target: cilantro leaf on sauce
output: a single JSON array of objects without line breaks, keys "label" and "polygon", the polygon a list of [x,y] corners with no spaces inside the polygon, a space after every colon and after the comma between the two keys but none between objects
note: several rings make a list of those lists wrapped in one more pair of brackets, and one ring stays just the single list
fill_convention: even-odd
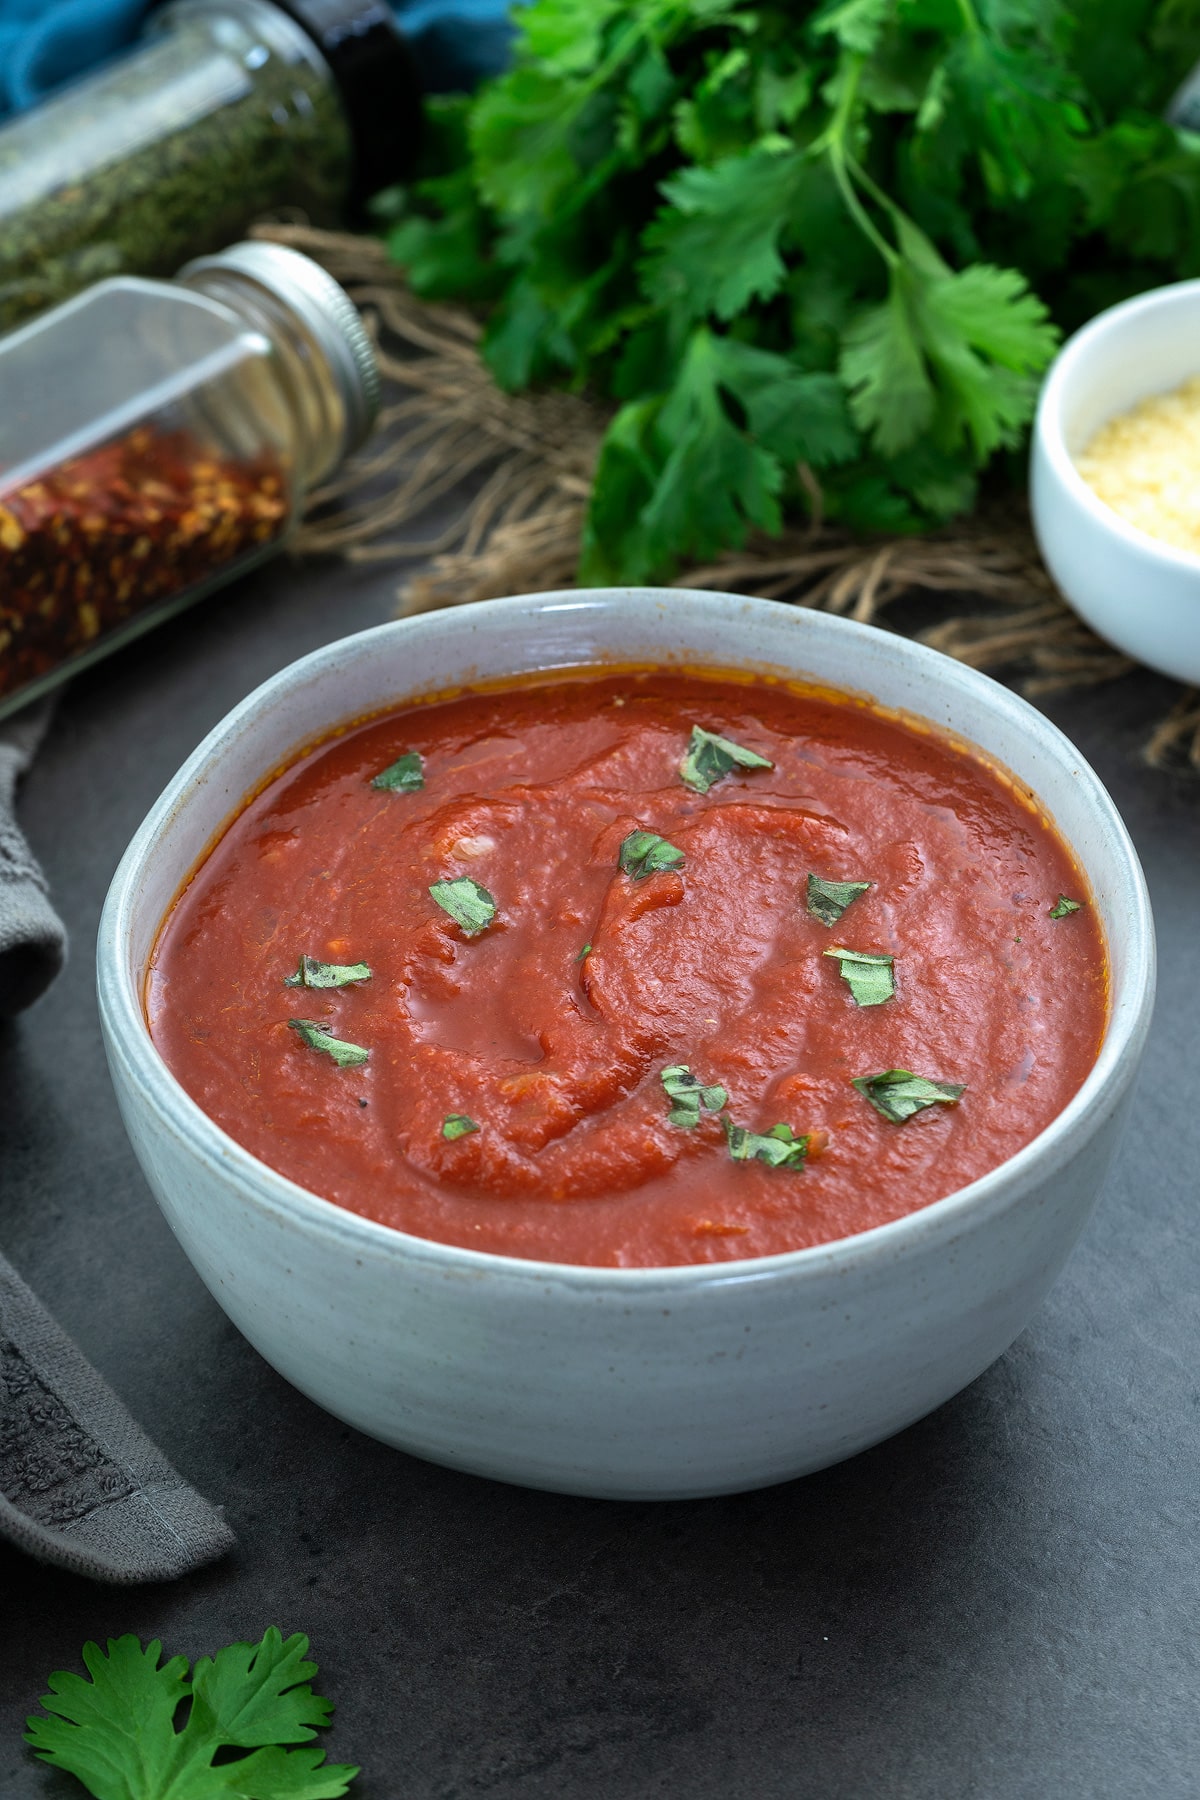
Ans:
[{"label": "cilantro leaf on sauce", "polygon": [[424,788],[423,762],[419,752],[409,752],[402,755],[394,762],[371,779],[370,785],[376,789],[397,792],[414,792]]},{"label": "cilantro leaf on sauce", "polygon": [[437,904],[458,924],[468,938],[476,936],[485,930],[495,916],[496,906],[492,894],[468,877],[461,877],[453,880],[441,880],[431,885],[428,891]]},{"label": "cilantro leaf on sauce", "polygon": [[840,974],[850,988],[852,996],[858,1006],[863,1007],[880,1004],[894,997],[893,956],[853,951],[837,947],[824,951],[823,955],[838,959]]},{"label": "cilantro leaf on sauce", "polygon": [[619,867],[633,879],[640,880],[655,872],[680,868],[684,862],[684,853],[657,834],[641,829],[628,834],[621,844],[619,855]]},{"label": "cilantro leaf on sauce", "polygon": [[770,1166],[798,1171],[803,1168],[809,1144],[809,1135],[796,1136],[790,1125],[781,1122],[772,1127],[766,1134],[760,1134],[735,1124],[726,1117],[721,1120],[726,1135],[729,1154],[733,1160],[758,1160]]},{"label": "cilantro leaf on sauce", "polygon": [[[324,1751],[308,1742],[329,1723],[332,1704],[313,1693],[311,1681],[318,1667],[307,1659],[308,1639],[298,1633],[286,1639],[272,1626],[258,1644],[236,1643],[197,1661],[189,1677],[187,1657],[178,1655],[163,1662],[159,1639],[145,1646],[132,1634],[109,1640],[105,1651],[92,1641],[82,1647],[89,1679],[70,1671],[55,1671],[40,1702],[46,1713],[29,1716],[25,1738],[42,1761],[71,1773],[99,1800],[203,1800],[239,1795],[284,1800],[335,1800],[346,1793],[358,1770],[354,1765],[326,1764]],[[231,1750],[250,1750],[250,1755],[229,1761]],[[191,1703],[181,1726],[177,1718],[185,1702]]]},{"label": "cilantro leaf on sauce", "polygon": [[583,946],[574,959],[575,963],[583,963],[592,951],[592,944],[589,942]]},{"label": "cilantro leaf on sauce", "polygon": [[806,903],[808,912],[826,926],[831,927],[837,923],[848,907],[873,885],[868,881],[854,882],[827,881],[811,873],[807,879]]},{"label": "cilantro leaf on sauce", "polygon": [[693,1129],[700,1121],[702,1105],[707,1111],[718,1112],[727,1104],[728,1095],[721,1085],[704,1085],[690,1070],[689,1065],[674,1065],[661,1070],[660,1079],[668,1097],[673,1103],[666,1120],[669,1124],[686,1129]]},{"label": "cilantro leaf on sauce", "polygon": [[304,1043],[311,1049],[329,1055],[338,1067],[352,1067],[366,1063],[369,1056],[368,1049],[339,1039],[329,1034],[319,1022],[293,1018],[287,1021],[289,1027],[296,1031]]},{"label": "cilantro leaf on sauce", "polygon": [[680,775],[685,784],[702,794],[707,793],[712,785],[738,768],[749,770],[775,767],[771,761],[727,738],[694,725],[688,749],[680,765]]},{"label": "cilantro leaf on sauce", "polygon": [[852,1083],[884,1118],[896,1124],[904,1123],[918,1112],[936,1104],[955,1105],[966,1090],[966,1084],[937,1082],[901,1069],[891,1069],[869,1077],[854,1078]]},{"label": "cilantro leaf on sauce", "polygon": [[296,974],[284,977],[284,985],[291,987],[305,987],[315,989],[335,989],[371,978],[371,969],[365,962],[349,965],[324,963],[302,954]]},{"label": "cilantro leaf on sauce", "polygon": [[1083,903],[1074,900],[1060,894],[1056,903],[1050,910],[1048,916],[1052,919],[1060,919],[1080,910]]},{"label": "cilantro leaf on sauce", "polygon": [[445,1140],[453,1141],[466,1135],[479,1132],[480,1128],[478,1123],[465,1114],[451,1113],[445,1116],[440,1133]]}]

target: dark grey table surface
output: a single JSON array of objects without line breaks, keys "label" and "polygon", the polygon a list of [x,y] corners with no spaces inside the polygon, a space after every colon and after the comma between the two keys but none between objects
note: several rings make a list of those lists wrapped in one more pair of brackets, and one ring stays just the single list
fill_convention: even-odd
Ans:
[{"label": "dark grey table surface", "polygon": [[353,1433],[294,1393],[241,1339],[193,1274],[144,1185],[117,1116],[102,1056],[93,993],[92,945],[105,890],[127,839],[182,758],[247,689],[302,652],[390,613],[396,577],[330,566],[274,567],[75,683],[27,787],[22,815],[72,933],[71,963],[53,991],[0,1038],[0,1244],[178,1467],[226,1510],[240,1542],[229,1560],[178,1584],[118,1591],[65,1576],[0,1548],[0,1795],[9,1800],[76,1795],[77,1784],[37,1764],[20,1743],[21,1722],[53,1669],[76,1666],[83,1641],[133,1631],[192,1657],[275,1624],[308,1633],[337,1714],[329,1755],[363,1764],[359,1800],[642,1800],[830,1800],[874,1796],[945,1800],[1164,1800],[1200,1794],[1200,1235],[1196,1227],[1200,1149],[1200,786],[1140,767],[1136,748],[1172,691],[1149,674],[1048,706],[1107,781],[1133,832],[1153,890],[1162,957],[1161,994],[1132,1124],[1093,1223],[1050,1299],[1008,1354],[964,1394],[901,1436],[827,1473],[771,1490],[703,1503],[627,1506],[521,1491],[425,1465]]}]

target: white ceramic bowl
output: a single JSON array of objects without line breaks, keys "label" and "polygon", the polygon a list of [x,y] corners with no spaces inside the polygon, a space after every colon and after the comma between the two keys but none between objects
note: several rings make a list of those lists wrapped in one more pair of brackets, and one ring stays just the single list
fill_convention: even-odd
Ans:
[{"label": "white ceramic bowl", "polygon": [[[105,1040],[120,1107],[141,1166],[186,1254],[230,1318],[281,1373],[322,1406],[363,1431],[437,1462],[529,1485],[606,1497],[680,1497],[734,1491],[787,1479],[849,1456],[917,1419],[971,1381],[1013,1341],[1053,1281],[1092,1209],[1117,1136],[1148,1026],[1153,990],[1153,930],[1141,869],[1116,809],[1071,744],[1035,710],[989,679],[909,641],[825,615],[722,594],[625,589],[555,594],[463,607],[377,628],[320,650],[269,680],[217,727],[173,780],[133,840],[112,883],[99,934],[99,995]],[[246,793],[293,751],[338,723],[467,680],[609,659],[780,670],[867,692],[974,741],[1038,793],[1088,873],[1111,951],[1113,1016],[1097,1063],[1073,1101],[1032,1144],[977,1182],[913,1215],[846,1241],[766,1258],[646,1271],[518,1261],[418,1239],[369,1222],[310,1194],[256,1160],[207,1118],[168,1072],[151,1042],[141,1007],[142,978],[158,927],[181,882]]]},{"label": "white ceramic bowl", "polygon": [[1099,498],[1078,472],[1075,461],[1099,426],[1149,396],[1173,389],[1200,372],[1200,279],[1156,289],[1104,311],[1068,340],[1051,368],[1042,389],[1034,429],[1031,469],[1031,497],[1034,527],[1044,559],[1067,600],[1097,632],[1131,656],[1177,679],[1200,683],[1200,557],[1167,545],[1127,521]]}]

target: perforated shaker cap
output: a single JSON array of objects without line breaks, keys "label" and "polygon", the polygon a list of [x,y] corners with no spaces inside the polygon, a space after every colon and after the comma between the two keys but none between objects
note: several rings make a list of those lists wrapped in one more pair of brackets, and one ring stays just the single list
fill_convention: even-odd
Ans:
[{"label": "perforated shaker cap", "polygon": [[326,356],[343,401],[347,424],[343,455],[352,453],[368,437],[379,411],[380,375],[374,350],[355,305],[339,284],[314,260],[296,250],[270,242],[243,241],[213,255],[195,259],[178,272],[181,279],[207,272],[228,271],[248,278],[284,304],[303,322]]}]

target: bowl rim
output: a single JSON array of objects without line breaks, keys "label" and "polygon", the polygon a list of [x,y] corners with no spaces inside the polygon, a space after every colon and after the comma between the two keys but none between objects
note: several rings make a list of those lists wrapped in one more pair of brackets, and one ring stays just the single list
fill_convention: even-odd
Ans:
[{"label": "bowl rim", "polygon": [[1042,385],[1034,425],[1034,449],[1041,452],[1060,483],[1096,528],[1108,532],[1133,552],[1185,577],[1200,575],[1200,554],[1169,544],[1126,519],[1099,496],[1082,475],[1066,444],[1061,420],[1065,393],[1088,359],[1102,356],[1101,344],[1111,330],[1128,318],[1191,303],[1200,316],[1200,277],[1153,288],[1102,310],[1063,343]]},{"label": "bowl rim", "polygon": [[[283,667],[223,716],[180,767],[135,832],[111,880],[97,938],[97,991],[106,1048],[168,1130],[237,1189],[239,1199],[307,1230],[397,1262],[424,1264],[444,1273],[468,1271],[537,1284],[651,1294],[780,1278],[817,1279],[927,1245],[930,1238],[952,1243],[967,1227],[1018,1202],[1032,1180],[1044,1182],[1070,1162],[1117,1104],[1134,1078],[1149,1025],[1155,989],[1155,943],[1148,891],[1135,848],[1116,806],[1090,766],[1062,731],[1027,702],[991,678],[910,639],[885,633],[902,656],[928,671],[948,673],[992,711],[1006,712],[1071,771],[1110,837],[1125,893],[1114,895],[1129,921],[1129,943],[1124,981],[1110,996],[1110,1016],[1098,1056],[1075,1095],[1036,1137],[992,1170],[940,1199],[870,1230],[800,1249],[725,1261],[633,1267],[568,1263],[512,1256],[426,1239],[366,1218],[310,1191],[262,1162],[212,1120],[176,1079],[152,1041],[127,953],[141,869],[152,857],[159,834],[257,714],[350,653],[356,660],[415,628],[469,634],[474,619],[508,612],[531,622],[546,611],[602,611],[621,600],[697,603],[714,617],[726,615],[730,602],[777,619],[779,602],[710,590],[628,587],[556,590],[474,603],[382,624],[330,642]],[[880,628],[814,612],[819,628],[877,643]],[[928,718],[932,730],[945,737],[947,729]]]}]

